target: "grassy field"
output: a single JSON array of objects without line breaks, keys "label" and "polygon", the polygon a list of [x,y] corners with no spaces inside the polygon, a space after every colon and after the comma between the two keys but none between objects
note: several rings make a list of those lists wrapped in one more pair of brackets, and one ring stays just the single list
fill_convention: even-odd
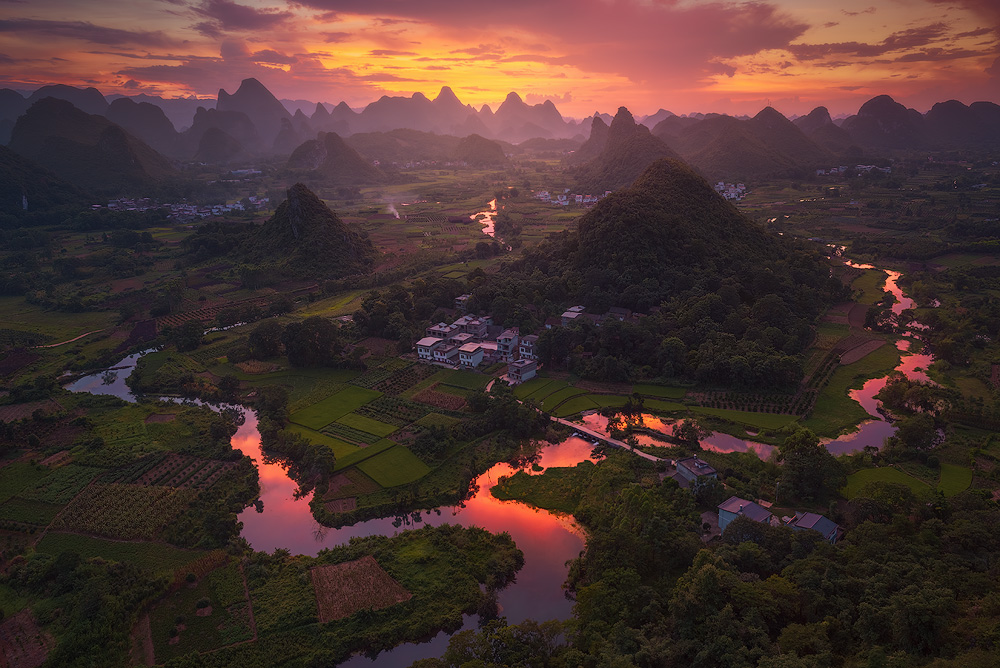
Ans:
[{"label": "grassy field", "polygon": [[779,429],[797,420],[799,416],[752,412],[692,406],[688,408],[693,412],[699,413],[762,429]]},{"label": "grassy field", "polygon": [[847,485],[841,492],[849,499],[853,499],[865,485],[871,482],[882,482],[899,483],[907,486],[916,494],[927,493],[931,488],[921,481],[895,468],[889,467],[882,467],[873,469],[864,469],[848,476]]},{"label": "grassy field", "polygon": [[287,429],[292,432],[301,435],[312,443],[324,445],[330,448],[338,459],[360,450],[357,446],[345,442],[322,433],[297,424],[289,424]]},{"label": "grassy field", "polygon": [[24,490],[31,489],[49,474],[49,470],[43,467],[37,467],[27,462],[15,462],[0,469],[0,503],[5,502]]},{"label": "grassy field", "polygon": [[484,374],[461,370],[456,370],[444,379],[443,384],[471,390],[476,390],[484,388],[491,378]]},{"label": "grassy field", "polygon": [[849,396],[849,390],[862,387],[866,380],[884,375],[899,365],[899,352],[893,345],[885,345],[855,363],[839,367],[832,376],[829,382],[820,392],[813,411],[802,423],[820,437],[835,437],[871,417],[858,403]]},{"label": "grassy field", "polygon": [[[162,662],[193,652],[204,652],[252,638],[252,633],[249,624],[249,612],[242,581],[237,565],[232,563],[215,570],[207,576],[200,579],[193,587],[185,586],[168,596],[155,607],[149,616],[156,660]],[[170,643],[173,633],[180,639]],[[197,607],[200,602],[209,604],[201,608]]]},{"label": "grassy field", "polygon": [[967,467],[951,464],[943,463],[941,466],[941,476],[937,487],[946,497],[950,497],[968,489],[972,482],[973,474],[972,470]]},{"label": "grassy field", "polygon": [[354,413],[349,413],[335,420],[339,423],[380,437],[386,436],[398,430],[396,426],[382,422]]},{"label": "grassy field", "polygon": [[433,412],[417,420],[414,424],[423,427],[430,427],[435,426],[450,427],[461,421],[456,418]]},{"label": "grassy field", "polygon": [[293,413],[288,417],[291,421],[316,430],[340,418],[372,400],[381,396],[382,393],[372,390],[351,386],[308,407]]},{"label": "grassy field", "polygon": [[512,476],[502,478],[490,491],[493,496],[502,500],[514,500],[543,509],[567,513],[574,512],[579,503],[583,490],[589,482],[595,466],[589,461],[585,461],[574,467],[555,467],[547,469],[542,475],[531,475],[521,470]]},{"label": "grassy field", "polygon": [[555,382],[554,379],[537,376],[521,384],[514,388],[514,394],[519,399],[524,399],[551,383]]},{"label": "grassy field", "polygon": [[424,477],[430,470],[428,466],[405,447],[397,445],[359,463],[357,467],[383,487],[391,487],[409,483]]},{"label": "grassy field", "polygon": [[551,411],[563,402],[573,397],[587,394],[588,393],[584,390],[570,386],[568,386],[550,394],[543,399],[541,405],[543,410],[547,411]]},{"label": "grassy field", "polygon": [[193,550],[185,550],[162,543],[152,542],[127,542],[108,540],[74,534],[54,532],[49,531],[36,547],[39,552],[55,555],[67,551],[77,552],[82,558],[101,557],[111,561],[128,562],[134,563],[154,573],[169,573],[203,556],[205,552]]},{"label": "grassy field", "polygon": [[686,389],[678,387],[674,387],[646,384],[638,384],[633,386],[632,391],[644,396],[668,399],[679,399],[684,397],[686,393]]},{"label": "grassy field", "polygon": [[862,304],[870,305],[882,299],[884,292],[885,281],[888,275],[883,271],[879,270],[868,270],[852,282],[851,287],[856,291],[861,291],[861,295],[857,301]]},{"label": "grassy field", "polygon": [[396,443],[387,439],[383,439],[365,448],[358,448],[356,451],[338,459],[336,463],[335,470],[340,471],[376,455],[397,445]]},{"label": "grassy field", "polygon": [[550,410],[551,414],[561,418],[565,418],[583,411],[592,410],[600,407],[593,399],[591,394],[572,397],[557,407]]}]

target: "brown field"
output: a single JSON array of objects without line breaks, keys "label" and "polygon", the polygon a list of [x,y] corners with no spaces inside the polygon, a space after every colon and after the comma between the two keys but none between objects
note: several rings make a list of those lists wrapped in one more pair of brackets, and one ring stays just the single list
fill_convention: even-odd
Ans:
[{"label": "brown field", "polygon": [[0,623],[0,660],[5,668],[36,668],[44,663],[49,652],[55,644],[52,636],[40,629],[30,611],[26,609],[14,615]]},{"label": "brown field", "polygon": [[417,393],[413,396],[413,400],[438,408],[457,411],[462,409],[466,405],[466,400],[462,397],[439,392],[434,389],[439,383],[435,383],[434,385]]},{"label": "brown field", "polygon": [[174,421],[177,417],[176,414],[151,414],[143,421],[147,424],[158,423],[166,423]]},{"label": "brown field", "polygon": [[277,365],[257,360],[248,360],[243,362],[239,362],[234,365],[243,372],[249,374],[263,374],[273,372],[279,368]]},{"label": "brown field", "polygon": [[311,575],[316,595],[319,621],[324,623],[349,616],[362,609],[382,609],[410,599],[412,595],[382,569],[373,557],[369,555],[358,560],[334,565],[321,566],[311,570]]},{"label": "brown field", "polygon": [[31,418],[34,411],[40,409],[46,413],[53,413],[62,410],[62,406],[53,400],[47,399],[44,400],[4,406],[0,407],[0,420],[8,422]]},{"label": "brown field", "polygon": [[341,513],[355,510],[357,507],[356,497],[348,497],[344,498],[331,500],[324,503],[326,510],[332,513]]}]

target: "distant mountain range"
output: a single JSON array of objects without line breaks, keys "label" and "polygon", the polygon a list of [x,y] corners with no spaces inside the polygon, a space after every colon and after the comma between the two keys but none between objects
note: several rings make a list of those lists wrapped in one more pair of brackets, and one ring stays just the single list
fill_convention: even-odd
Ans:
[{"label": "distant mountain range", "polygon": [[[856,114],[837,123],[823,106],[791,121],[769,106],[752,118],[707,114],[680,116],[664,109],[637,121],[624,107],[613,117],[599,112],[579,122],[564,118],[551,101],[530,105],[513,91],[496,110],[463,104],[447,85],[433,100],[419,93],[406,97],[384,96],[357,112],[343,102],[334,107],[302,100],[281,102],[257,79],[245,79],[233,94],[220,90],[216,100],[166,99],[145,95],[104,97],[97,89],[59,85],[43,86],[26,97],[15,90],[0,89],[0,142],[79,187],[102,190],[124,187],[174,172],[169,160],[228,165],[268,157],[311,156],[330,151],[331,134],[362,156],[368,168],[375,161],[461,160],[475,164],[505,164],[499,154],[526,151],[566,156],[581,187],[597,192],[626,185],[657,158],[680,157],[710,178],[737,179],[780,175],[902,150],[1000,149],[1000,105],[980,101],[968,106],[953,100],[937,104],[924,115],[883,95],[866,102]],[[378,170],[365,169],[363,182],[373,182]],[[69,130],[57,125],[63,117],[74,119]],[[345,172],[328,163],[323,172]]]}]

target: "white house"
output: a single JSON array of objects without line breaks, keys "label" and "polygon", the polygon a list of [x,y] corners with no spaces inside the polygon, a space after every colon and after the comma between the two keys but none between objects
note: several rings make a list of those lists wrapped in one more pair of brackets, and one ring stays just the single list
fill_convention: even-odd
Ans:
[{"label": "white house", "polygon": [[459,363],[462,367],[471,368],[477,367],[483,362],[485,351],[480,343],[466,343],[459,348]]},{"label": "white house", "polygon": [[439,346],[444,345],[444,340],[433,336],[429,336],[419,340],[416,345],[419,358],[425,360],[434,360],[434,352]]},{"label": "white house", "polygon": [[507,377],[511,384],[518,384],[535,377],[537,370],[537,362],[533,360],[520,359],[509,363],[508,368]]}]

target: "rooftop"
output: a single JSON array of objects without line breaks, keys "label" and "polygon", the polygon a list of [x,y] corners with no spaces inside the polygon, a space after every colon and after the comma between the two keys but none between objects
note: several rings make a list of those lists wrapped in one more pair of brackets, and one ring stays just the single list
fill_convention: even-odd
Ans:
[{"label": "rooftop", "polygon": [[430,347],[442,343],[442,339],[435,337],[424,337],[418,341],[416,345],[419,346]]},{"label": "rooftop", "polygon": [[724,511],[743,516],[758,522],[766,522],[770,518],[771,512],[754,502],[733,496],[717,506],[720,511]]},{"label": "rooftop", "polygon": [[710,475],[716,473],[716,470],[706,462],[697,457],[691,457],[679,460],[678,460],[676,465],[679,467],[683,465],[688,470],[697,475]]}]

